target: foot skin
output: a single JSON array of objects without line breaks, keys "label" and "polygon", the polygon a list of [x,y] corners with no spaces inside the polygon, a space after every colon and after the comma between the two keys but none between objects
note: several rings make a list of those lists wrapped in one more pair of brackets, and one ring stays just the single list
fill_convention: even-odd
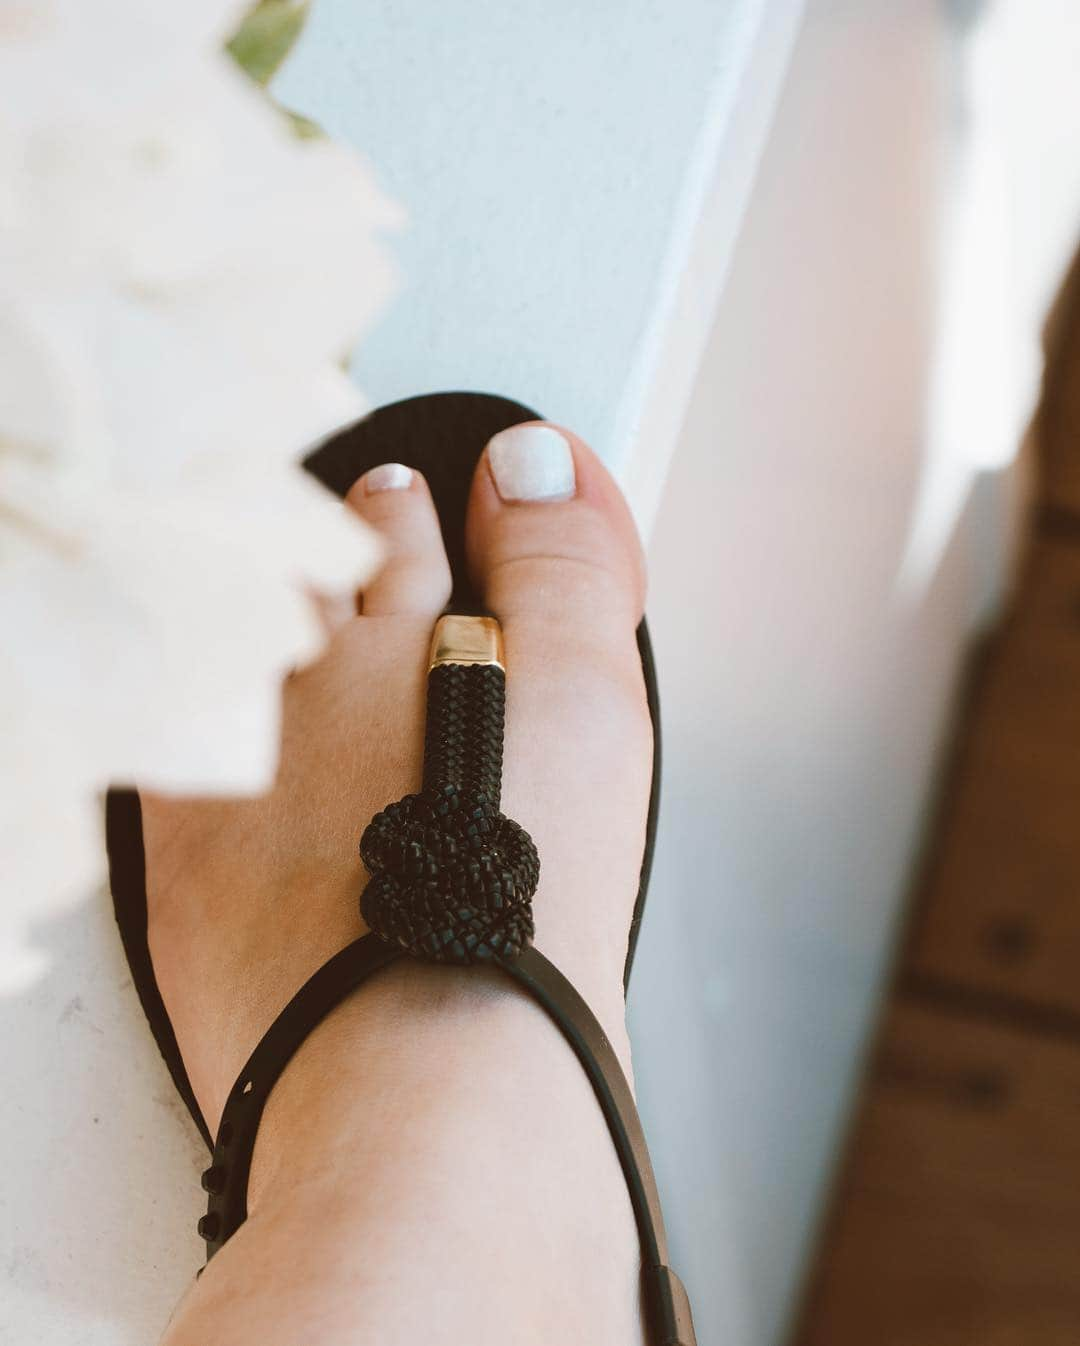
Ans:
[{"label": "foot skin", "polygon": [[[311,1035],[274,1090],[256,1147],[247,1223],[212,1264],[174,1318],[168,1341],[455,1342],[633,1341],[638,1337],[636,1236],[617,1161],[580,1068],[552,1025],[501,976],[400,963],[371,980]],[[264,799],[230,802],[143,797],[150,946],[158,981],[198,1100],[213,1131],[232,1083],[254,1045],[295,990],[336,951],[365,931],[357,903],[366,878],[356,846],[372,814],[420,785],[427,643],[451,584],[431,496],[420,474],[390,465],[371,471],[350,490],[347,503],[384,535],[388,559],[318,664],[293,676],[285,687],[282,761],[274,790]],[[532,833],[543,865],[535,902],[536,942],[588,999],[628,1067],[622,1003],[622,968],[644,843],[653,744],[635,632],[643,608],[644,574],[640,545],[624,499],[598,459],[572,434],[534,425],[497,435],[477,467],[467,513],[469,564],[488,607],[502,622],[508,669],[503,811]]]}]

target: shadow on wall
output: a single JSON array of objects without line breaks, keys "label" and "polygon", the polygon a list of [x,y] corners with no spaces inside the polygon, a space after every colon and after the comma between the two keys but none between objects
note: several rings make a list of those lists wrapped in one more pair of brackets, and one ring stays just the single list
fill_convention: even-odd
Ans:
[{"label": "shadow on wall", "polygon": [[203,1247],[194,1230],[203,1205],[198,1178],[206,1153],[177,1097],[142,1016],[115,929],[109,895],[102,893],[38,931],[37,943],[49,953],[49,972],[28,991],[0,999],[0,1063],[9,1150],[0,1202],[4,1216],[0,1233],[0,1280],[3,1284],[0,1342],[78,1342],[80,1346],[143,1346],[157,1340],[172,1310],[201,1263]]}]

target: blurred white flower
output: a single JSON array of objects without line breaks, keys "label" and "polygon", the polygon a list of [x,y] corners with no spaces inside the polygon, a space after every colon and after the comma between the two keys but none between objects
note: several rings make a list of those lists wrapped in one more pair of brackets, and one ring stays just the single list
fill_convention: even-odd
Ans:
[{"label": "blurred white flower", "polygon": [[303,139],[221,50],[243,7],[223,0],[0,0],[0,495],[0,838],[4,858],[0,910],[0,986],[12,986],[35,972],[29,925],[54,907],[84,895],[102,867],[97,795],[111,779],[182,791],[245,792],[266,788],[276,764],[280,676],[319,651],[323,635],[310,595],[353,590],[371,570],[377,553],[372,535],[296,466],[298,455],[316,439],[363,409],[341,366],[357,336],[391,291],[392,271],[377,238],[398,219],[354,158],[324,139]]}]

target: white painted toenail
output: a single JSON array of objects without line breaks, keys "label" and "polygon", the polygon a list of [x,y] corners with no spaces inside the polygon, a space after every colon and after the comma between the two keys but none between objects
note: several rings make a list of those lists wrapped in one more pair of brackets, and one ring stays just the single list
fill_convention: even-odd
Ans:
[{"label": "white painted toenail", "polygon": [[575,494],[576,484],[573,459],[569,444],[562,434],[547,426],[528,425],[509,428],[494,436],[487,446],[488,459],[498,493],[504,501],[553,501],[569,499]]},{"label": "white painted toenail", "polygon": [[363,478],[365,491],[369,494],[387,490],[407,489],[410,485],[413,477],[412,469],[401,463],[388,463],[376,467],[368,471]]}]

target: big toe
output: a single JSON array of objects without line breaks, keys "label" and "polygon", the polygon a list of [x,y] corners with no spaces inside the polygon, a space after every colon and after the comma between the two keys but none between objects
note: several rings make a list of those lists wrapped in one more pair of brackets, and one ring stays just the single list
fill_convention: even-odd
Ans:
[{"label": "big toe", "polygon": [[[536,907],[538,943],[574,964],[583,939],[604,943],[620,969],[641,860],[651,767],[652,737],[636,635],[644,600],[644,564],[635,526],[621,492],[596,455],[575,435],[549,425],[531,424],[503,431],[489,443],[474,477],[465,534],[473,579],[503,629],[508,664],[504,809],[534,835],[543,863]],[[611,891],[615,904],[605,910],[592,894]],[[579,829],[589,844],[569,846],[566,839]]]},{"label": "big toe", "polygon": [[474,476],[467,522],[467,547],[471,570],[490,610],[507,626],[540,623],[557,626],[576,639],[616,640],[632,633],[640,620],[644,598],[644,564],[635,526],[622,494],[602,462],[575,434],[547,424],[530,423],[505,430],[490,440]]}]

